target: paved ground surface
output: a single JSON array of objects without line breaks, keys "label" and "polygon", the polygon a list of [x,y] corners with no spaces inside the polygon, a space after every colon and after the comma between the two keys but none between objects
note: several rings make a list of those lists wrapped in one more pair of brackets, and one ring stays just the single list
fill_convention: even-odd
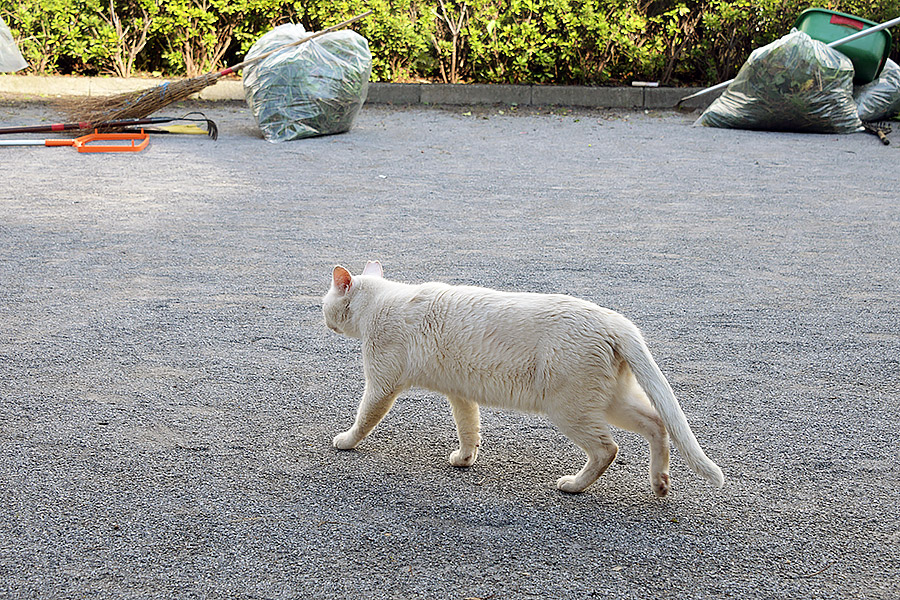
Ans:
[{"label": "paved ground surface", "polygon": [[[897,190],[900,136],[887,148],[868,135],[801,135],[692,128],[693,115],[596,112],[511,114],[510,109],[364,109],[352,133],[274,146],[260,139],[251,116],[237,103],[203,107],[222,129],[219,141],[187,136],[155,137],[142,155],[80,155],[70,148],[2,148],[3,184],[0,194],[0,598],[854,598],[886,599],[900,596],[897,433],[900,428],[900,213]],[[336,262],[358,269],[377,257],[392,277],[412,282],[433,279],[511,289],[575,294],[621,311],[640,324],[703,446],[726,472],[726,487],[714,490],[673,457],[673,496],[654,499],[646,478],[648,451],[641,438],[622,432],[620,458],[587,493],[571,497],[553,489],[556,478],[581,466],[581,453],[541,417],[485,411],[483,452],[475,468],[457,471],[446,464],[455,437],[447,402],[432,393],[410,392],[357,452],[336,452],[330,438],[350,424],[362,386],[357,342],[332,335],[322,324],[320,300]],[[0,125],[56,119],[44,106],[0,104]]]}]

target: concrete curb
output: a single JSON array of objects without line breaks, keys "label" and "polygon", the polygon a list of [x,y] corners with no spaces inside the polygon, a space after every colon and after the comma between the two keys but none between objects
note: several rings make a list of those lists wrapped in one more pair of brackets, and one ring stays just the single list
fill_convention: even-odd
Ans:
[{"label": "concrete curb", "polygon": [[[592,108],[652,109],[674,108],[677,101],[701,88],[605,87],[535,85],[443,84],[414,83],[371,83],[366,101],[376,104],[417,105],[462,105],[501,104],[531,106],[566,106]],[[68,96],[98,96],[146,89],[172,80],[163,79],[129,78],[0,75],[0,93],[19,95],[28,98],[44,98]],[[199,99],[213,101],[245,99],[240,79],[224,79],[200,92]],[[711,94],[685,103],[684,108],[701,109],[709,105],[717,94]]]}]

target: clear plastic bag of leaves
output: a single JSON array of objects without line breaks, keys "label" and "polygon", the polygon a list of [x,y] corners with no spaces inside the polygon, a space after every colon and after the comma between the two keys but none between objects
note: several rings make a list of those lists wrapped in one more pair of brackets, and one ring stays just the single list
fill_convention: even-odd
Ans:
[{"label": "clear plastic bag of leaves", "polygon": [[22,56],[16,44],[12,34],[9,28],[1,17],[0,20],[0,72],[14,72],[29,66]]},{"label": "clear plastic bag of leaves", "polygon": [[857,103],[857,108],[859,116],[862,121],[878,121],[896,116],[900,111],[900,65],[889,59],[887,60],[879,78],[872,82],[854,89],[854,97]]},{"label": "clear plastic bag of leaves", "polygon": [[[277,53],[243,69],[243,83],[246,100],[265,138],[272,143],[349,131],[366,98],[372,61],[367,39],[352,31],[345,30],[333,32]],[[300,24],[286,24],[277,27],[260,38],[245,56],[249,59],[309,35]]]},{"label": "clear plastic bag of leaves", "polygon": [[707,108],[695,124],[705,126],[777,131],[789,131],[819,133],[850,133],[860,130],[861,124],[852,95],[853,65],[848,57],[801,32],[796,30],[770,44],[754,50],[726,91]]}]

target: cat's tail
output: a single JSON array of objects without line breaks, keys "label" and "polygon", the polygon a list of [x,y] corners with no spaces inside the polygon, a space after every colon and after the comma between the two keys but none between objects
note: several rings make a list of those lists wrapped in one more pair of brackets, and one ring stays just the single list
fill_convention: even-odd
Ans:
[{"label": "cat's tail", "polygon": [[637,327],[628,322],[629,326],[617,340],[617,349],[628,363],[638,382],[650,399],[652,404],[659,414],[676,447],[689,467],[695,472],[718,487],[722,487],[724,483],[723,471],[706,456],[693,433],[671,387],[655,361]]}]

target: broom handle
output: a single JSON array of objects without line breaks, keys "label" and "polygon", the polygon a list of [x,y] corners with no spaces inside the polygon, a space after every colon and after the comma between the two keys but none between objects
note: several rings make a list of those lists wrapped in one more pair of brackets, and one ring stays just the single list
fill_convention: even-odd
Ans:
[{"label": "broom handle", "polygon": [[141,119],[131,119],[108,121],[95,123],[87,122],[58,123],[46,125],[11,127],[6,127],[0,128],[0,135],[15,133],[39,133],[74,130],[81,130],[97,128],[111,128],[149,124],[158,124],[182,119],[163,117],[149,117]]},{"label": "broom handle", "polygon": [[345,27],[372,14],[373,9],[352,18],[322,30],[296,41],[289,43],[250,59],[244,61],[215,73],[216,78],[231,74],[249,65],[262,60],[285,49],[296,46],[326,34]]}]

